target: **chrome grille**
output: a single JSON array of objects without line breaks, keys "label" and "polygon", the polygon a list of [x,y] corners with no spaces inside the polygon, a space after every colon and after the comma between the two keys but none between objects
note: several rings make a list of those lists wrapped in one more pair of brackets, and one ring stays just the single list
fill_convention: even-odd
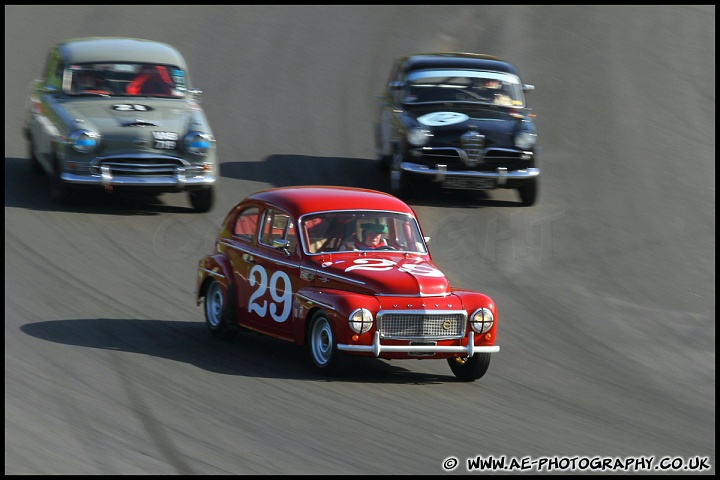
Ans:
[{"label": "chrome grille", "polygon": [[133,159],[119,159],[115,158],[102,161],[98,164],[91,166],[91,173],[98,174],[107,169],[112,176],[133,176],[140,177],[177,176],[179,171],[184,172],[185,175],[190,176],[201,173],[201,168],[187,166],[181,161],[165,158]]},{"label": "chrome grille", "polygon": [[390,339],[446,339],[461,338],[465,335],[467,314],[463,311],[441,312],[407,311],[403,312],[379,312],[378,317],[378,328],[381,338]]},{"label": "chrome grille", "polygon": [[467,156],[466,164],[470,167],[474,167],[480,161],[484,144],[485,136],[479,133],[475,130],[470,130],[461,136],[461,145]]}]

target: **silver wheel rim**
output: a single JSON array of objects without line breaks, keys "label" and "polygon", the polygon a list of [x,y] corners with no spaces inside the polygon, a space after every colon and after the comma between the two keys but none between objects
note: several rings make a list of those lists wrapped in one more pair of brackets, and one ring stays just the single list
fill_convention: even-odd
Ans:
[{"label": "silver wheel rim", "polygon": [[205,309],[207,322],[212,328],[216,328],[220,325],[223,306],[223,299],[220,287],[217,282],[213,282],[208,291],[205,298]]},{"label": "silver wheel rim", "polygon": [[311,336],[311,349],[313,357],[317,364],[321,366],[327,364],[332,354],[333,344],[333,339],[330,324],[326,318],[320,318],[313,325]]}]

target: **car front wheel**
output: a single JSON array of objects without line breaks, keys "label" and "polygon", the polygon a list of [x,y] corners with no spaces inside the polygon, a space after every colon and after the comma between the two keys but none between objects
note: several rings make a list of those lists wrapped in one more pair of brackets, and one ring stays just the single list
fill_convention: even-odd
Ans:
[{"label": "car front wheel", "polygon": [[190,203],[194,210],[199,213],[204,213],[210,210],[214,204],[215,192],[213,187],[200,190],[188,192]]},{"label": "car front wheel", "polygon": [[42,166],[36,154],[35,155],[34,143],[30,137],[27,145],[28,151],[28,155],[31,160],[34,171],[39,172],[43,172]]},{"label": "car front wheel", "polygon": [[450,368],[459,381],[472,382],[484,376],[488,369],[490,361],[490,353],[475,353],[474,355],[467,357],[458,357],[446,359],[450,367]]},{"label": "car front wheel", "polygon": [[308,345],[311,358],[315,366],[323,373],[330,375],[337,375],[344,372],[349,368],[350,362],[350,357],[338,350],[335,336],[332,329],[332,325],[323,311],[319,311],[313,315],[309,332]]},{"label": "car front wheel", "polygon": [[[205,323],[210,332],[217,338],[231,338],[237,334],[237,330],[234,320],[234,307],[232,301],[228,298],[232,295],[223,292],[221,286],[217,281],[212,280],[207,289],[204,299],[204,305]],[[230,286],[227,290],[230,291]]]},{"label": "car front wheel", "polygon": [[534,205],[537,199],[538,189],[538,181],[534,178],[531,182],[524,186],[518,188],[518,190],[522,204],[525,206],[530,206]]},{"label": "car front wheel", "polygon": [[400,165],[403,160],[403,155],[399,152],[394,153],[390,162],[390,183],[391,193],[402,198],[411,198],[415,195],[415,190],[410,182],[409,175],[401,170]]},{"label": "car front wheel", "polygon": [[55,159],[53,163],[53,171],[50,175],[50,190],[52,199],[57,203],[63,205],[67,205],[72,204],[74,199],[72,190],[61,178],[61,169],[59,160]]}]

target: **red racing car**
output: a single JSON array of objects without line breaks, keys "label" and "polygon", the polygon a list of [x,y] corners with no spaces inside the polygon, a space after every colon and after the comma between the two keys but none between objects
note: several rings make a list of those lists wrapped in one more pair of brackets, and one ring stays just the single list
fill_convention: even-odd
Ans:
[{"label": "red racing car", "polygon": [[383,359],[445,359],[460,381],[473,381],[482,377],[488,369],[491,354],[500,350],[495,343],[497,312],[493,300],[481,293],[451,286],[445,276],[433,262],[420,226],[413,209],[395,196],[372,190],[345,187],[304,186],[269,189],[252,194],[233,207],[225,218],[216,241],[215,251],[198,261],[196,303],[204,306],[205,323],[215,337],[227,338],[247,329],[307,347],[310,357],[321,372],[334,375],[347,371],[354,356],[371,356]]}]

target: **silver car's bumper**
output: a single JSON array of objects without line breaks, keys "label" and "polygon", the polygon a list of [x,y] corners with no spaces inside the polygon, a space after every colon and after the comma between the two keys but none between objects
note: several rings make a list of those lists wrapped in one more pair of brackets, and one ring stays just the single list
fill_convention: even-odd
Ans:
[{"label": "silver car's bumper", "polygon": [[174,190],[210,186],[216,184],[218,179],[216,173],[217,166],[210,160],[201,164],[191,163],[180,157],[140,153],[123,155],[98,157],[87,163],[72,161],[65,164],[74,164],[74,168],[69,168],[61,173],[60,178],[63,182],[80,186],[109,186],[148,188],[154,187]]},{"label": "silver car's bumper", "polygon": [[[463,353],[468,356],[472,356],[476,353],[494,353],[500,350],[500,346],[474,346],[474,332],[468,332],[467,346],[455,346],[423,345],[382,345],[380,342],[380,333],[376,331],[372,345],[360,345],[338,344],[337,348],[342,351],[355,352],[372,352],[376,358],[384,352],[428,353]],[[425,342],[429,344],[434,342]]]},{"label": "silver car's bumper", "polygon": [[452,177],[473,178],[492,179],[499,187],[505,184],[510,180],[527,180],[539,176],[540,172],[540,168],[531,168],[515,170],[509,170],[506,168],[500,167],[493,171],[480,171],[460,170],[448,171],[446,166],[440,164],[435,168],[431,168],[425,165],[408,162],[402,162],[399,169],[410,174],[425,176],[436,182],[443,182],[448,178]]},{"label": "silver car's bumper", "polygon": [[117,186],[140,187],[173,187],[178,189],[182,189],[186,187],[203,186],[209,186],[214,185],[217,181],[216,175],[211,175],[188,177],[184,175],[184,172],[178,172],[177,175],[170,177],[156,177],[118,176],[114,176],[107,172],[100,175],[85,175],[73,174],[65,172],[60,177],[63,182],[80,185]]}]

